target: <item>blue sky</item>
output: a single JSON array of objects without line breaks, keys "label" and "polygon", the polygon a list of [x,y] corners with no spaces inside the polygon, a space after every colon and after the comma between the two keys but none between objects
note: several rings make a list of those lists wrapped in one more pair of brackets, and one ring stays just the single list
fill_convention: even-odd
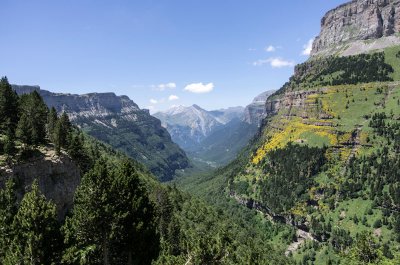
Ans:
[{"label": "blue sky", "polygon": [[264,91],[281,87],[293,72],[293,65],[307,60],[307,55],[303,55],[303,51],[309,40],[319,34],[320,20],[327,11],[347,1],[341,0],[296,0],[278,1],[256,0],[150,0],[112,1],[94,0],[36,1],[2,0],[0,22],[1,39],[0,44],[0,75],[7,75],[10,81],[17,84],[40,85],[42,89],[58,92],[78,93],[101,92],[114,92],[118,95],[127,95],[143,108],[150,108],[154,111],[166,109],[173,105],[186,105],[197,104],[208,110],[248,104],[258,94]]}]

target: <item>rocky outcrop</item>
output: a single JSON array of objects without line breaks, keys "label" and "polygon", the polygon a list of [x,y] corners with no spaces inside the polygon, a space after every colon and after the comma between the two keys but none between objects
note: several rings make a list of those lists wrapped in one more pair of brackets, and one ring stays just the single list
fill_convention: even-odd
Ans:
[{"label": "rocky outcrop", "polygon": [[[314,41],[311,55],[328,54],[332,54],[339,51],[345,55],[355,54],[357,51],[353,46],[358,47],[358,50],[378,48],[384,48],[396,44],[400,44],[400,38],[395,34],[400,32],[400,0],[353,0],[330,11],[322,18],[320,35]],[[375,43],[370,43],[364,41],[368,40],[376,40],[382,39]]]},{"label": "rocky outcrop", "polygon": [[21,86],[13,85],[14,90],[19,94],[29,93],[35,90],[39,92],[49,107],[55,107],[59,113],[63,112],[67,113],[73,123],[92,136],[108,144],[147,166],[151,172],[163,181],[172,179],[175,175],[175,171],[187,168],[189,165],[189,161],[184,151],[179,146],[172,142],[171,138],[167,130],[161,126],[161,122],[157,119],[150,115],[149,111],[145,109],[141,109],[128,96],[118,96],[113,93],[94,93],[79,95],[74,94],[54,93],[45,90],[41,90],[38,86]]},{"label": "rocky outcrop", "polygon": [[244,116],[243,120],[249,124],[253,124],[257,126],[260,126],[262,121],[265,117],[266,116],[265,105],[268,98],[271,95],[275,92],[274,90],[271,90],[264,92],[256,97],[254,99],[252,103],[247,106],[246,107],[244,111]]},{"label": "rocky outcrop", "polygon": [[328,88],[321,88],[314,90],[302,90],[296,91],[286,92],[278,97],[274,97],[266,101],[265,106],[265,110],[266,116],[276,114],[279,110],[283,109],[287,109],[289,110],[294,107],[299,108],[304,108],[310,104],[314,103],[307,102],[307,98],[311,95],[315,94],[324,93]]},{"label": "rocky outcrop", "polygon": [[80,183],[81,177],[79,168],[75,162],[65,153],[58,155],[50,148],[41,148],[39,152],[32,158],[24,162],[16,164],[11,163],[7,165],[0,167],[0,187],[3,187],[5,182],[9,178],[14,177],[17,181],[17,185],[19,189],[19,197],[23,197],[21,195],[29,190],[32,183],[36,178],[38,180],[39,188],[46,198],[53,201],[57,207],[58,216],[61,220],[72,207],[74,194],[76,189]]}]

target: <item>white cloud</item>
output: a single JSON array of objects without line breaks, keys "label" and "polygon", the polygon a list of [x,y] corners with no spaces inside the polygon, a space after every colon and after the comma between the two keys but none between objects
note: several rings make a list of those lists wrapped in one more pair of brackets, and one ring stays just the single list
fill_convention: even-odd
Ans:
[{"label": "white cloud", "polygon": [[273,52],[276,51],[276,47],[275,47],[271,45],[269,45],[269,46],[265,48],[265,51],[269,52]]},{"label": "white cloud", "polygon": [[163,91],[167,89],[172,89],[176,88],[176,83],[172,82],[168,83],[156,85],[150,86],[154,89],[159,91]]},{"label": "white cloud", "polygon": [[154,99],[150,99],[150,103],[153,104],[157,104],[158,102],[158,101]]},{"label": "white cloud", "polygon": [[270,64],[271,67],[276,68],[289,67],[293,67],[295,64],[295,62],[286,60],[279,58],[270,58],[262,60],[263,59],[253,62],[254,67],[255,66],[261,66],[265,64]]},{"label": "white cloud", "polygon": [[311,54],[312,46],[314,39],[310,39],[307,43],[308,44],[303,45],[303,48],[302,55],[309,56]]},{"label": "white cloud", "polygon": [[170,95],[168,99],[170,101],[178,100],[180,98],[178,96],[174,95]]},{"label": "white cloud", "polygon": [[254,48],[249,48],[248,51],[253,52],[257,50]]},{"label": "white cloud", "polygon": [[188,91],[194,93],[206,93],[211,92],[214,88],[214,84],[212,83],[205,84],[201,83],[193,83],[188,85],[183,89],[186,91]]}]

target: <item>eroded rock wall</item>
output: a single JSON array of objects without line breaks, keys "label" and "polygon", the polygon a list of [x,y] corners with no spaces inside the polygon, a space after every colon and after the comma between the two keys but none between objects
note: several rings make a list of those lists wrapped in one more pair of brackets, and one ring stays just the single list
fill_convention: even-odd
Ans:
[{"label": "eroded rock wall", "polygon": [[400,0],[353,0],[330,11],[321,19],[321,30],[320,35],[314,41],[311,55],[315,55],[333,46],[354,41],[379,39],[383,37],[396,36],[400,31]]}]

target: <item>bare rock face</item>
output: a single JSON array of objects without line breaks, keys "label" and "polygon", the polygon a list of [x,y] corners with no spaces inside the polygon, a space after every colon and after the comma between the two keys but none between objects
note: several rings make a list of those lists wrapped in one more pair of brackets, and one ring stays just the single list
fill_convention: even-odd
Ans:
[{"label": "bare rock face", "polygon": [[373,40],[392,36],[395,37],[400,31],[400,0],[354,0],[330,11],[321,19],[321,33],[314,41],[311,55],[317,55],[328,49],[338,45],[358,41]]},{"label": "bare rock face", "polygon": [[244,111],[244,117],[243,119],[246,123],[255,125],[260,126],[262,121],[266,116],[267,115],[266,110],[266,103],[269,96],[273,94],[276,90],[270,90],[265,92],[264,92],[256,97],[254,99],[252,103],[247,106],[246,107]]},{"label": "bare rock face", "polygon": [[5,182],[9,178],[14,177],[17,182],[19,197],[21,198],[23,194],[29,190],[34,180],[38,179],[39,188],[46,197],[49,200],[53,201],[56,205],[59,219],[63,219],[68,210],[72,209],[74,193],[80,183],[81,177],[80,171],[77,165],[68,155],[64,154],[56,155],[54,150],[50,148],[41,148],[40,153],[27,161],[13,165],[4,166],[0,167],[0,187],[3,187]]}]

